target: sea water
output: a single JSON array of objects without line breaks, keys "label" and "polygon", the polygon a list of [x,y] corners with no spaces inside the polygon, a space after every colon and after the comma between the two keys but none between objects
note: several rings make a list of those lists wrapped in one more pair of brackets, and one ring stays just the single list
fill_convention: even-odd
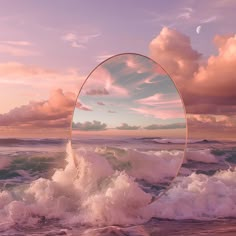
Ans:
[{"label": "sea water", "polygon": [[[157,235],[236,235],[236,143],[208,140],[190,140],[184,161],[183,158],[183,150],[184,140],[179,139],[149,138],[138,138],[120,137],[106,139],[97,137],[95,138],[82,138],[74,139],[72,144],[66,140],[58,139],[0,139],[0,235],[78,235],[93,236],[132,235],[136,236]],[[182,160],[183,163],[178,175],[170,186],[174,173]]]}]

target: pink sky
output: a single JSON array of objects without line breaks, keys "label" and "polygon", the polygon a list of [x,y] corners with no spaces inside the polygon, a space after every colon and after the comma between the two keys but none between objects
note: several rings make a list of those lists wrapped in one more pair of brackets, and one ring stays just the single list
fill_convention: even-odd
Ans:
[{"label": "pink sky", "polygon": [[[2,1],[0,12],[0,25],[2,33],[0,37],[0,128],[1,136],[27,136],[43,134],[42,130],[53,130],[54,134],[67,137],[76,97],[83,81],[95,66],[102,60],[110,56],[124,52],[136,52],[150,57],[162,65],[174,81],[183,98],[186,107],[189,129],[189,136],[201,138],[228,138],[235,139],[236,123],[236,81],[235,74],[236,62],[235,1],[192,1],[188,3],[182,0],[171,3],[160,1],[139,2],[135,5],[130,1],[112,4],[106,0],[100,4],[88,1],[58,1],[57,4],[45,1],[41,2],[24,0],[20,2],[16,1]],[[128,65],[142,71],[136,63],[130,60]],[[123,88],[113,88],[118,93],[128,93]],[[200,33],[196,33],[196,27],[202,25]]]}]

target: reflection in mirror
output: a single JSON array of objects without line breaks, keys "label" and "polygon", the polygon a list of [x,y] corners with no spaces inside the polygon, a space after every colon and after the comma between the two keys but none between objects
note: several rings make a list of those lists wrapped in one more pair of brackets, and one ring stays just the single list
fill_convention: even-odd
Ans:
[{"label": "reflection in mirror", "polygon": [[[72,147],[74,151],[74,158],[78,171],[76,178],[85,179],[83,188],[89,195],[93,192],[106,191],[116,188],[117,193],[127,184],[138,191],[148,193],[151,201],[155,199],[168,188],[176,175],[184,159],[186,136],[186,125],[185,110],[180,96],[173,82],[166,72],[157,63],[142,55],[128,53],[115,56],[103,62],[91,72],[81,89],[76,104],[73,116],[71,137]],[[134,199],[136,194],[134,190]]]}]

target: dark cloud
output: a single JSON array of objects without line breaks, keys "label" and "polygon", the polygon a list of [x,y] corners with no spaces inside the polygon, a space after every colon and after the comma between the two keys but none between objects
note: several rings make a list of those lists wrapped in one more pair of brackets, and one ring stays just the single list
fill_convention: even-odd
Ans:
[{"label": "dark cloud", "polygon": [[126,123],[124,123],[120,126],[116,127],[116,129],[123,130],[136,130],[140,128],[140,126],[131,126]]},{"label": "dark cloud", "polygon": [[93,122],[89,122],[89,121],[83,123],[77,122],[79,123],[74,123],[73,121],[72,127],[73,129],[77,129],[83,131],[97,131],[106,130],[107,126],[106,124],[99,121],[94,120]]},{"label": "dark cloud", "polygon": [[105,88],[103,89],[93,89],[86,91],[86,95],[94,96],[99,95],[109,95],[109,93]]},{"label": "dark cloud", "polygon": [[[217,138],[223,136],[224,138],[228,138],[232,137],[235,138],[236,126],[236,116],[214,115],[202,115],[196,114],[198,115],[188,115],[188,120],[187,118],[188,125],[188,129],[190,136],[201,136],[205,135],[205,136],[209,135],[213,138]],[[204,129],[204,134],[203,132]]]},{"label": "dark cloud", "polygon": [[118,113],[116,111],[108,110],[108,113]]},{"label": "dark cloud", "polygon": [[98,105],[104,106],[105,104],[102,102],[97,102]]}]

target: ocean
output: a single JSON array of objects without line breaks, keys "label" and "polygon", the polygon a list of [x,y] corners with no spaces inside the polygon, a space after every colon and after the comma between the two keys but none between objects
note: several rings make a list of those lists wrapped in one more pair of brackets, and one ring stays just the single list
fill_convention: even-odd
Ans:
[{"label": "ocean", "polygon": [[47,236],[60,235],[105,236],[120,236],[197,235],[236,235],[236,143],[232,141],[202,140],[189,140],[184,158],[184,139],[169,139],[158,137],[116,137],[107,139],[103,137],[89,138],[80,137],[71,141],[60,139],[0,139],[0,235],[24,236],[29,235],[43,235]]}]

